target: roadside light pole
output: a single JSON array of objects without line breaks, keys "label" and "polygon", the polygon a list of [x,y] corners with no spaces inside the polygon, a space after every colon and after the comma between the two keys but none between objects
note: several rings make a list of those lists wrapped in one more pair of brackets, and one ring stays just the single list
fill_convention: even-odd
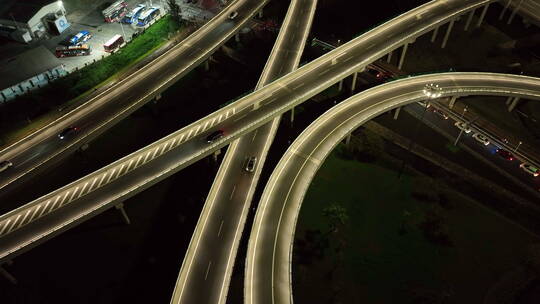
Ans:
[{"label": "roadside light pole", "polygon": [[465,106],[462,113],[461,114],[460,118],[463,120],[464,115],[467,110],[467,106]]},{"label": "roadside light pole", "polygon": [[518,149],[522,143],[520,140],[518,144],[516,147],[513,151],[513,152],[517,152]]},{"label": "roadside light pole", "polygon": [[458,146],[457,145],[464,131],[464,129],[469,127],[474,121],[478,119],[478,117],[474,118],[472,121],[468,122],[465,122],[464,128],[460,129],[460,132],[454,143],[454,146]]}]

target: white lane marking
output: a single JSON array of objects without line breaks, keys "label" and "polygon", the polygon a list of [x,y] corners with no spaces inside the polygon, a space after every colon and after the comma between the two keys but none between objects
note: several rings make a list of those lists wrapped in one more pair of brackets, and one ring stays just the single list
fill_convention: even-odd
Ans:
[{"label": "white lane marking", "polygon": [[236,187],[236,185],[235,185],[232,190],[229,198],[231,200],[234,194]]},{"label": "white lane marking", "polygon": [[212,262],[210,261],[207,267],[206,273],[205,276],[205,280],[206,280],[209,273],[209,272]]},{"label": "white lane marking", "polygon": [[30,218],[29,221],[30,223],[34,217],[41,207],[40,204],[34,211],[34,212]]},{"label": "white lane marking", "polygon": [[149,151],[146,155],[142,163],[142,164],[146,163],[147,160],[152,151]]},{"label": "white lane marking", "polygon": [[294,87],[291,88],[294,90],[295,90],[301,87],[306,83],[303,82],[298,85]]},{"label": "white lane marking", "polygon": [[353,56],[351,56],[347,58],[343,61],[344,63],[350,60],[351,59],[355,57]]},{"label": "white lane marking", "polygon": [[95,183],[99,177],[95,177],[89,189],[90,192],[92,190]]},{"label": "white lane marking", "polygon": [[108,184],[111,180],[116,170],[116,168],[114,168],[112,172],[109,176],[109,177],[106,182],[105,184]]},{"label": "white lane marking", "polygon": [[138,168],[137,167],[139,164],[139,162],[143,156],[144,155],[140,155],[135,164],[134,168]]},{"label": "white lane marking", "polygon": [[175,147],[175,143],[177,140],[177,138],[174,138],[174,140],[172,142],[170,149],[173,149]]},{"label": "white lane marking", "polygon": [[74,197],[77,192],[77,191],[79,188],[80,187],[76,187],[75,191],[73,192],[70,198],[67,202],[71,202],[72,201]]},{"label": "white lane marking", "polygon": [[11,221],[11,219],[9,219],[4,226],[0,232],[0,235],[3,234],[4,231],[7,227]]},{"label": "white lane marking", "polygon": [[28,210],[23,219],[21,222],[22,225],[25,221],[27,217],[31,212],[31,210]]},{"label": "white lane marking", "polygon": [[121,175],[122,171],[125,166],[125,164],[122,164],[115,178],[115,179],[117,178]]},{"label": "white lane marking", "polygon": [[69,194],[70,192],[69,190],[64,196],[61,201],[59,206],[62,206],[63,205],[65,200]]},{"label": "white lane marking", "polygon": [[161,152],[160,153],[161,156],[165,151],[169,143],[167,142],[163,147]]},{"label": "white lane marking", "polygon": [[325,74],[330,71],[330,69],[326,69],[326,70],[320,73],[319,72],[319,76],[321,76]]},{"label": "white lane marking", "polygon": [[6,232],[6,233],[10,232],[13,228],[14,226],[17,222],[21,216],[22,215],[18,215],[14,221],[13,222],[11,226]]},{"label": "white lane marking", "polygon": [[40,217],[43,215],[47,208],[50,203],[50,199],[49,202],[48,200],[41,212],[39,216]]},{"label": "white lane marking", "polygon": [[[55,202],[54,202],[52,207],[51,208],[52,211],[54,208],[54,207],[59,200],[60,198],[60,196],[57,196]],[[60,207],[60,204],[57,206]]]},{"label": "white lane marking", "polygon": [[105,173],[102,177],[100,181],[97,186],[98,187],[100,187],[105,178],[108,174],[108,172],[105,172]]},{"label": "white lane marking", "polygon": [[77,198],[81,197],[81,196],[84,192],[86,188],[86,186],[87,186],[89,182],[86,182],[81,190],[81,192],[80,192],[78,197]]},{"label": "white lane marking", "polygon": [[154,151],[153,156],[152,154],[151,160],[153,160],[156,156],[157,152],[158,152],[160,148],[158,145]]},{"label": "white lane marking", "polygon": [[221,220],[221,222],[218,232],[217,236],[220,237],[220,236],[224,222],[224,220]]},{"label": "white lane marking", "polygon": [[126,172],[129,172],[131,166],[134,161],[134,159],[130,159],[132,160],[128,163],[127,169],[126,167]]}]

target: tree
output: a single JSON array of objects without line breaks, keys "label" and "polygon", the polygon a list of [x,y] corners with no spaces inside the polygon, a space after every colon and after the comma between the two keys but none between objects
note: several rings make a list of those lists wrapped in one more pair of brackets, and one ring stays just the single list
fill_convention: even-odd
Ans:
[{"label": "tree", "polygon": [[169,11],[172,18],[177,24],[181,24],[182,21],[181,12],[182,14],[180,6],[176,3],[176,0],[167,0],[167,4],[169,7]]},{"label": "tree", "polygon": [[329,224],[331,233],[332,232],[337,232],[341,226],[342,226],[347,222],[348,218],[347,211],[344,207],[339,204],[335,203],[334,203],[330,205],[330,206],[323,209],[323,215],[329,219]]}]

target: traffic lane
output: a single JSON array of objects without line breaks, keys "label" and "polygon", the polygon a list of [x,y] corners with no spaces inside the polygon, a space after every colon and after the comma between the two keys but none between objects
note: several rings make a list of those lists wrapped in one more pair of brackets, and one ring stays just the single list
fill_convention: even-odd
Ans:
[{"label": "traffic lane", "polygon": [[[187,269],[189,281],[182,285],[181,301],[173,296],[173,303],[218,303],[221,298],[226,295],[232,269],[236,255],[234,246],[238,242],[244,226],[242,221],[249,210],[249,205],[256,185],[253,181],[258,168],[252,174],[246,171],[246,162],[249,157],[258,157],[256,167],[261,167],[266,153],[265,148],[273,125],[269,123],[248,134],[244,135],[230,146],[227,153],[232,155],[229,163],[222,164],[214,183],[220,183],[213,185],[205,205],[210,203],[214,213],[210,215],[208,220],[214,223],[220,223],[217,236],[229,241],[228,246],[219,246],[221,240],[215,240],[215,231],[212,227],[203,229],[201,247],[197,247],[196,254],[197,266],[184,266],[199,268],[195,270]],[[305,41],[280,39],[277,43],[279,49],[273,51],[267,65],[257,85],[266,83],[268,79],[274,79],[284,71],[291,71],[297,64],[298,52]],[[204,289],[215,291],[211,293],[203,293]],[[297,54],[289,54],[291,49],[295,49]],[[213,248],[207,248],[202,244],[210,244]],[[287,32],[297,30],[288,28]],[[199,252],[205,252],[202,258]],[[290,46],[292,41],[296,47]],[[206,253],[211,252],[211,257]],[[294,12],[300,12],[297,8]],[[201,213],[201,219],[205,215]],[[226,157],[225,162],[230,158]]]},{"label": "traffic lane", "polygon": [[[374,41],[372,40],[378,38],[378,42],[374,43],[372,43],[368,46],[362,49],[363,43],[360,43],[358,47],[355,48],[356,52],[354,53],[360,53],[361,54],[367,51],[367,49],[371,49],[371,48],[379,43],[387,42],[388,40],[392,40],[391,37],[396,37],[395,40],[400,40],[399,37],[404,34],[400,32],[400,34],[395,34],[395,33],[388,36],[389,38],[383,39],[385,38],[380,36],[382,35],[371,34],[371,36],[369,32],[365,40]],[[388,24],[389,28],[394,23],[396,23],[396,21],[390,21]],[[345,61],[350,60],[355,56],[350,56],[343,60]],[[414,27],[415,22],[414,24],[406,27],[410,31],[412,27]],[[373,61],[368,59],[363,61],[363,63],[367,65],[368,61]],[[348,51],[342,51],[341,55],[345,55]],[[161,63],[164,61],[162,60],[158,60],[157,63]],[[351,72],[352,72],[353,67],[349,69],[346,69]],[[440,9],[440,7],[436,5],[435,9]],[[332,62],[332,65],[335,65],[336,60]],[[440,20],[436,20],[432,22],[436,22],[436,21],[440,22]],[[249,6],[247,5],[242,8],[246,8]],[[298,87],[304,84],[302,82]],[[419,20],[415,20],[413,21],[420,22]],[[143,73],[147,72],[146,70],[141,73]],[[157,76],[160,73],[156,73]],[[178,51],[178,49],[174,50]],[[293,88],[297,88],[296,86]],[[302,81],[302,79],[299,80]],[[458,2],[457,0],[455,1]]]},{"label": "traffic lane", "polygon": [[[518,160],[510,161],[505,160],[494,152],[499,147],[491,142],[487,147],[477,141],[471,136],[476,132],[473,131],[468,134],[463,132],[460,139],[460,143],[466,146],[476,152],[488,161],[489,161],[494,165],[505,169],[515,177],[525,184],[530,185],[533,189],[537,189],[538,185],[538,181],[530,175],[523,171],[519,166],[520,162]],[[455,121],[451,118],[445,120],[440,118],[428,109],[425,119],[442,128],[447,133],[457,138],[461,130],[454,126]],[[408,108],[414,111],[419,116],[423,110],[423,107],[416,105],[412,105]]]},{"label": "traffic lane", "polygon": [[[207,37],[201,40],[195,41],[192,47],[186,46],[190,43],[185,43],[169,51],[163,56],[147,65],[149,69],[141,69],[138,75],[127,79],[120,86],[107,90],[108,94],[101,94],[100,96],[92,100],[90,105],[85,105],[81,110],[71,114],[68,120],[61,121],[57,122],[53,128],[48,128],[37,136],[37,134],[22,142],[16,147],[4,151],[0,157],[2,159],[11,159],[17,154],[28,151],[32,146],[44,140],[50,140],[57,133],[71,124],[85,118],[89,119],[93,122],[101,121],[103,117],[110,117],[111,108],[101,109],[99,113],[92,113],[92,111],[97,109],[106,103],[113,105],[112,109],[122,109],[148,92],[148,88],[157,89],[161,84],[154,84],[156,79],[171,78],[171,76],[177,79],[187,73],[187,69],[194,67],[189,60],[194,58],[197,59],[201,57],[200,50],[211,49],[214,47],[216,38],[219,42],[225,39],[221,34],[227,27],[219,23],[213,31],[210,31],[211,39]],[[30,166],[23,168],[19,168],[20,172],[15,172],[12,174],[18,177],[52,157],[46,156],[42,158],[34,157],[35,162],[25,162]],[[249,12],[261,4],[256,1],[247,1],[246,5],[242,6],[243,11]],[[0,183],[1,189],[14,180],[5,180],[3,177]],[[109,94],[114,94],[113,98],[109,98]],[[181,56],[185,52],[189,52],[187,55]],[[121,91],[120,94],[111,90]],[[240,22],[241,18],[237,18],[237,22]],[[85,117],[92,114],[92,117]],[[244,22],[248,21],[247,17]],[[176,71],[180,71],[177,75]]]}]

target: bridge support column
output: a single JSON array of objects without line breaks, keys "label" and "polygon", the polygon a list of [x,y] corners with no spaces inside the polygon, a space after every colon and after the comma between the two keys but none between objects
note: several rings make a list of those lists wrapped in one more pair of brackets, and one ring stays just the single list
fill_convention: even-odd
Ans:
[{"label": "bridge support column", "polygon": [[514,97],[510,104],[508,108],[508,112],[510,112],[517,106],[518,102],[521,99],[518,97]]},{"label": "bridge support column", "polygon": [[158,93],[155,97],[155,101],[160,100],[162,96],[161,93]]},{"label": "bridge support column", "polygon": [[521,6],[522,0],[518,3],[518,4],[514,9],[511,14],[508,20],[507,24],[511,24],[511,23],[513,20],[515,16],[519,10]]},{"label": "bridge support column", "polygon": [[237,32],[235,35],[235,40],[236,42],[240,42],[240,34]]},{"label": "bridge support column", "polygon": [[441,46],[441,48],[445,48],[450,34],[454,24],[455,19],[451,20],[449,24]]},{"label": "bridge support column", "polygon": [[213,160],[217,162],[218,157],[221,153],[221,149],[216,150],[212,155],[213,157]]},{"label": "bridge support column", "polygon": [[345,144],[348,149],[350,146],[350,142],[352,133],[348,133],[345,139]]},{"label": "bridge support column", "polygon": [[210,67],[209,64],[209,60],[208,58],[205,62],[204,67],[205,71],[209,71]]},{"label": "bridge support column", "polygon": [[489,3],[487,3],[484,7],[482,11],[479,19],[476,25],[476,27],[480,27],[482,23],[488,9],[489,5]]},{"label": "bridge support column", "polygon": [[4,278],[5,278],[13,284],[17,284],[17,281],[15,277],[6,270],[5,269],[3,266],[0,266],[0,272]]},{"label": "bridge support column", "polygon": [[457,99],[457,96],[452,96],[449,104],[449,108],[452,109],[453,109],[454,106]]},{"label": "bridge support column", "polygon": [[117,205],[116,204],[115,208],[120,211],[121,214],[125,223],[128,224],[130,224],[130,220],[124,208],[123,203],[121,203]]},{"label": "bridge support column", "polygon": [[498,19],[501,20],[503,19],[504,15],[506,12],[512,0],[507,0],[507,1],[503,9],[500,14]]},{"label": "bridge support column", "polygon": [[393,51],[390,51],[388,54],[387,59],[387,63],[390,63],[391,61]]},{"label": "bridge support column", "polygon": [[343,87],[343,81],[345,80],[341,79],[338,84],[338,91],[342,91]]},{"label": "bridge support column", "polygon": [[437,26],[434,30],[431,37],[431,42],[434,42],[437,36],[439,28],[439,26]]},{"label": "bridge support column", "polygon": [[464,31],[468,31],[468,29],[472,20],[473,15],[474,17],[475,9],[474,9],[470,11],[468,16],[464,27]]},{"label": "bridge support column", "polygon": [[295,108],[293,107],[290,112],[290,121],[291,125],[293,124],[294,120],[294,115],[295,111],[294,113]]},{"label": "bridge support column", "polygon": [[262,9],[258,12],[258,16],[259,18],[263,18],[263,9],[261,8]]},{"label": "bridge support column", "polygon": [[401,109],[401,107],[397,107],[399,108],[394,109],[394,114],[393,119],[396,120],[397,120]]},{"label": "bridge support column", "polygon": [[401,69],[403,65],[405,56],[406,54],[406,52],[408,48],[408,43],[405,43],[402,50],[398,66],[398,69]]},{"label": "bridge support column", "polygon": [[356,73],[353,73],[353,77],[351,87],[351,93],[354,93],[356,85],[357,80],[358,72],[354,72]]}]

